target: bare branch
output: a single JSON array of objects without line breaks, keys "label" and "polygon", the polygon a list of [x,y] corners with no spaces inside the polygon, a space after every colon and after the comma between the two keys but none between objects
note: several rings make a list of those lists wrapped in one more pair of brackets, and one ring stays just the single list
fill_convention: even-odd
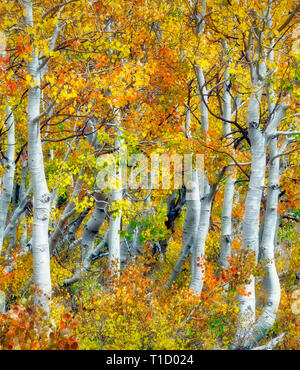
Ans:
[{"label": "bare branch", "polygon": [[295,9],[292,12],[286,20],[278,29],[279,32],[283,30],[291,21],[298,12],[300,12],[300,2],[299,2]]},{"label": "bare branch", "polygon": [[251,350],[272,350],[280,344],[281,341],[282,343],[284,336],[287,334],[284,332],[277,337],[273,339],[264,345],[257,347],[256,347]]}]

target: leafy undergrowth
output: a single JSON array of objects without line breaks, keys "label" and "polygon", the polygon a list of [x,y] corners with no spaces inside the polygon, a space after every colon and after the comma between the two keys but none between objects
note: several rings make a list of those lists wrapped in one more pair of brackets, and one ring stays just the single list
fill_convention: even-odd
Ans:
[{"label": "leafy undergrowth", "polygon": [[61,319],[59,326],[57,326],[54,322],[47,319],[47,315],[41,311],[23,306],[13,306],[6,314],[0,315],[0,350],[75,350],[79,348],[78,341],[72,336],[71,332],[76,323],[69,314],[64,314]]},{"label": "leafy undergrowth", "polygon": [[[247,294],[243,287],[247,282],[251,273],[257,275],[257,292],[260,292],[257,309],[257,318],[262,311],[267,297],[261,286],[263,272],[260,264],[254,269],[254,255],[247,251],[240,253],[238,245],[233,247],[229,268],[219,273],[217,267],[217,254],[218,249],[217,232],[208,239],[207,260],[199,262],[205,270],[204,288],[200,297],[191,292],[188,288],[190,277],[190,263],[189,259],[184,263],[180,276],[170,289],[165,286],[180,252],[181,236],[175,233],[164,258],[151,255],[146,246],[144,256],[131,261],[122,271],[119,278],[106,275],[107,260],[104,258],[95,262],[89,272],[84,275],[80,281],[67,288],[62,285],[62,281],[72,273],[71,267],[78,256],[76,250],[71,260],[56,259],[52,260],[52,281],[54,286],[50,320],[41,312],[32,308],[32,290],[20,291],[30,273],[30,258],[25,256],[17,258],[15,267],[22,266],[5,275],[2,270],[1,291],[10,285],[10,292],[7,297],[10,309],[6,314],[0,316],[0,349],[83,349],[116,350],[120,349],[137,350],[229,349],[234,339],[238,309],[236,293]],[[279,272],[288,270],[281,280],[282,286],[281,302],[276,321],[272,329],[260,345],[284,332],[286,333],[279,349],[299,349],[299,318],[293,309],[296,300],[295,273],[299,260],[296,243],[289,245],[289,266],[279,259],[278,266]]]}]

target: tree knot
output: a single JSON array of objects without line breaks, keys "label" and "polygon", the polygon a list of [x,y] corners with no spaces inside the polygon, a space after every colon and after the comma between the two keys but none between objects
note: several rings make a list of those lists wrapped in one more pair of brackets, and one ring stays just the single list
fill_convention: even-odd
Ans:
[{"label": "tree knot", "polygon": [[260,128],[259,127],[259,123],[254,121],[251,121],[249,124],[250,126],[256,129]]},{"label": "tree knot", "polygon": [[40,201],[43,203],[48,203],[50,200],[50,194],[48,193],[46,193],[42,195]]}]

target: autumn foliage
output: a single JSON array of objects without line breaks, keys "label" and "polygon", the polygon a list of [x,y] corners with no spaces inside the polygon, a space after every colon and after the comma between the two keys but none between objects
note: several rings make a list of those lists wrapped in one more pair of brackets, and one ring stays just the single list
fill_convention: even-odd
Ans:
[{"label": "autumn foliage", "polygon": [[71,319],[71,315],[65,313],[62,317],[58,327],[53,323],[48,323],[44,313],[32,308],[22,306],[12,306],[8,312],[0,316],[0,350],[74,350],[78,349],[78,341],[73,338],[70,332],[74,327],[75,322]]},{"label": "autumn foliage", "polygon": [[[5,0],[0,3],[0,224],[0,289],[5,300],[0,318],[0,349],[53,350],[99,349],[103,350],[228,349],[234,344],[239,314],[237,296],[249,297],[248,285],[255,279],[256,317],[260,316],[269,301],[265,283],[267,263],[275,263],[281,290],[280,303],[274,324],[259,344],[263,345],[284,333],[278,349],[299,349],[299,312],[297,308],[300,272],[299,235],[299,108],[300,86],[299,9],[295,0],[172,0],[113,0],[25,1]],[[196,234],[204,240],[203,255],[195,257],[191,239],[186,257],[174,282],[170,282],[170,277],[183,252],[188,205],[184,185],[173,192],[175,163],[170,164],[170,187],[145,188],[125,186],[117,198],[109,179],[100,190],[97,175],[107,164],[107,155],[118,155],[121,146],[126,147],[126,170],[142,172],[141,157],[149,162],[152,155],[202,155],[205,181],[209,192],[200,196],[200,205],[212,194],[206,233]],[[254,151],[250,133],[255,130],[264,135],[282,103],[288,106],[274,133],[266,138],[263,180],[256,189],[261,192],[256,217],[259,229],[252,239],[257,239],[257,248],[249,247],[253,240],[244,240],[246,203],[251,181],[257,174],[252,161]],[[262,258],[265,246],[261,245],[270,189],[278,192],[276,234],[272,241],[275,253],[274,262]],[[222,235],[222,216],[226,185],[229,179],[235,179],[230,218],[232,235]],[[194,267],[203,275],[203,287],[199,294],[189,289]],[[47,282],[39,288],[46,291],[48,313],[39,308],[37,278]],[[220,267],[221,239],[231,245],[226,267]],[[278,184],[268,183],[275,158],[280,158]],[[258,122],[249,120],[249,110],[256,102],[257,97]],[[14,144],[8,144],[10,130],[9,121],[14,118]],[[270,141],[276,139],[279,154],[271,158]],[[111,241],[117,240],[119,256],[114,260]],[[39,115],[32,118],[30,102],[35,102]],[[230,119],[226,118],[226,91],[230,109]],[[46,189],[38,200],[37,191],[42,183]],[[7,153],[13,147],[13,162],[8,163]],[[42,164],[39,181],[32,181]],[[39,252],[45,253],[40,262],[35,258]],[[117,230],[111,227],[121,217]],[[153,175],[147,166],[147,179]],[[36,228],[45,223],[44,232]],[[201,218],[209,213],[202,209]],[[255,211],[250,202],[250,213]],[[178,172],[184,178],[181,167]]]}]

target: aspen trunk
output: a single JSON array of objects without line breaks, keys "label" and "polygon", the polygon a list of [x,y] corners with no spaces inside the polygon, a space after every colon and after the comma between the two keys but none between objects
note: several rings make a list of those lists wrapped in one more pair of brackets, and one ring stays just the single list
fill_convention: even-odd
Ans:
[{"label": "aspen trunk", "polygon": [[[25,196],[26,190],[26,180],[28,173],[28,165],[26,160],[23,164],[22,168],[21,177],[20,187],[19,196],[19,205]],[[21,253],[25,253],[27,242],[27,236],[28,238],[27,229],[27,224],[26,215],[27,213],[25,209],[21,214],[20,217],[21,222],[23,220],[24,222],[22,235],[20,241],[20,251]]]},{"label": "aspen trunk", "polygon": [[182,247],[179,259],[173,269],[170,279],[166,285],[170,287],[177,278],[180,273],[182,266],[191,252],[193,244],[197,236],[200,214],[200,205],[199,184],[199,180],[197,171],[193,171],[191,188],[186,190],[186,211],[183,228],[182,237]]},{"label": "aspen trunk", "polygon": [[[51,235],[49,239],[49,244],[50,254],[52,255],[54,252],[56,247],[59,240],[63,234],[63,231],[66,223],[68,219],[75,211],[75,204],[74,200],[71,200],[65,208],[59,220],[57,225]],[[82,180],[81,178],[84,172],[85,171],[81,170],[78,175],[78,177],[73,191],[71,197],[73,199],[77,198],[82,187]]]},{"label": "aspen trunk", "polygon": [[[35,304],[50,313],[51,291],[50,260],[48,237],[48,231],[50,208],[50,196],[47,185],[45,176],[43,154],[40,133],[40,125],[39,121],[40,111],[40,102],[41,82],[40,78],[38,54],[36,50],[32,54],[32,60],[28,65],[28,72],[31,77],[34,87],[30,86],[28,90],[27,124],[28,134],[28,163],[33,191],[33,223],[32,238],[33,268],[34,274],[33,281],[37,290],[35,294]],[[24,1],[25,7],[25,23],[27,27],[33,27],[33,18],[32,5],[31,1]]]},{"label": "aspen trunk", "polygon": [[192,273],[190,285],[190,289],[199,295],[202,291],[204,278],[204,266],[205,248],[206,238],[209,230],[210,218],[212,202],[213,197],[211,191],[210,186],[205,178],[203,194],[201,201],[201,205],[200,216],[198,225],[197,230],[197,236],[194,241],[192,248],[192,254],[191,269]]},{"label": "aspen trunk", "polygon": [[100,191],[96,192],[94,197],[95,199],[95,207],[91,217],[85,226],[83,234],[82,241],[81,245],[83,250],[86,251],[93,245],[95,238],[99,231],[99,230],[105,219],[106,213],[105,214],[106,202],[106,196]]},{"label": "aspen trunk", "polygon": [[5,226],[7,217],[8,209],[12,196],[13,191],[13,187],[15,168],[15,126],[14,117],[10,107],[8,105],[7,110],[7,145],[6,158],[8,158],[4,160],[4,165],[6,170],[3,176],[3,188],[2,193],[0,197],[0,253],[1,253],[3,242]]},{"label": "aspen trunk", "polygon": [[4,292],[2,291],[0,291],[0,314],[5,314],[6,312],[6,296]]},{"label": "aspen trunk", "polygon": [[277,140],[274,136],[271,140],[269,145],[271,158],[270,162],[268,184],[267,203],[265,215],[265,220],[260,249],[261,249],[261,258],[264,262],[265,276],[263,285],[267,292],[267,301],[263,312],[254,325],[249,334],[249,338],[245,346],[252,348],[260,341],[271,328],[275,322],[276,316],[280,301],[280,284],[275,265],[274,252],[274,244],[277,220],[277,215],[279,188],[279,156],[273,161],[271,159],[277,155]]},{"label": "aspen trunk", "polygon": [[[119,274],[120,268],[120,233],[119,235],[121,220],[121,213],[122,212],[118,211],[112,214],[110,218],[109,237],[108,235],[109,245],[109,269],[112,274],[116,273]],[[112,192],[112,202],[122,201],[122,189],[114,189]]]},{"label": "aspen trunk", "polygon": [[51,294],[50,259],[48,236],[48,229],[50,206],[50,195],[48,190],[44,172],[43,157],[40,134],[40,128],[39,123],[32,123],[33,119],[39,115],[39,92],[40,86],[29,89],[28,106],[28,162],[33,189],[33,221],[32,242],[34,277],[34,282],[37,288],[41,291],[41,295],[37,293],[35,299],[35,303],[39,305],[47,311],[49,311],[49,307]]},{"label": "aspen trunk", "polygon": [[[110,222],[108,238],[109,252],[109,270],[111,274],[119,276],[120,266],[121,261],[120,250],[120,238],[121,216],[121,211],[114,212],[114,209],[112,209],[112,213],[110,217]],[[120,162],[117,169],[115,173],[116,177],[116,183],[113,187],[112,192],[111,203],[122,201],[122,178],[121,157]],[[121,132],[120,127],[120,114],[119,109],[115,109],[115,130],[116,134],[115,143],[115,148],[116,152],[120,154],[120,150],[122,142],[118,136],[119,136]]]},{"label": "aspen trunk", "polygon": [[[251,144],[251,152],[252,156],[251,165],[250,180],[245,205],[245,214],[243,224],[243,233],[242,248],[245,250],[250,250],[254,252],[256,256],[258,252],[259,238],[260,207],[262,194],[264,187],[266,160],[266,140],[259,127],[259,110],[262,93],[264,85],[256,76],[255,91],[250,100],[248,108],[248,131]],[[238,295],[240,313],[239,311],[238,327],[236,334],[236,342],[233,346],[241,346],[246,337],[249,329],[254,323],[255,319],[255,278],[251,275],[249,284],[244,287],[249,296]],[[265,76],[265,65],[262,65],[260,74]]]},{"label": "aspen trunk", "polygon": [[222,211],[221,228],[221,243],[219,263],[219,267],[225,269],[229,267],[228,259],[231,254],[232,232],[232,209],[234,193],[235,184],[236,178],[232,175],[232,171],[230,168],[227,173],[227,177],[224,195]]},{"label": "aspen trunk", "polygon": [[[273,117],[269,122],[263,133],[261,131],[258,124],[259,118],[259,109],[263,86],[259,81],[256,85],[257,91],[250,100],[248,110],[248,130],[251,143],[251,152],[252,156],[250,181],[245,205],[245,209],[243,237],[243,244],[242,246],[244,250],[248,249],[254,251],[257,259],[258,254],[259,240],[259,221],[262,192],[264,188],[266,161],[266,151],[267,141],[275,132],[279,124],[285,115],[288,105],[284,103],[280,104]],[[249,331],[253,327],[255,320],[255,278],[251,276],[249,285],[246,286],[246,292],[251,294],[247,296],[239,296],[239,307],[240,309],[238,327],[236,335],[236,341],[232,348],[243,347],[249,343]],[[266,75],[264,62],[259,67],[261,79],[264,81]],[[272,246],[274,242],[274,233],[273,235]],[[276,219],[273,224],[276,226]]]},{"label": "aspen trunk", "polygon": [[[245,213],[243,227],[243,249],[253,251],[257,256],[259,237],[259,226],[260,206],[265,176],[266,154],[266,146],[265,139],[258,129],[251,127],[249,133],[251,144],[252,160],[250,181],[245,206]],[[252,275],[250,278],[250,283],[245,287],[250,296],[245,296],[239,295],[240,320],[238,329],[237,330],[237,339],[243,341],[246,334],[247,328],[254,324],[255,316],[255,279]]]},{"label": "aspen trunk", "polygon": [[[221,243],[220,248],[219,269],[228,268],[229,265],[228,260],[231,254],[232,232],[232,209],[235,185],[236,180],[234,171],[231,166],[227,170],[227,177],[224,195],[222,211],[221,226]],[[231,108],[231,99],[229,83],[229,77],[226,69],[224,76],[224,90],[223,99],[224,97],[223,116],[224,119],[223,124],[223,136],[230,140],[232,139],[231,130],[231,124],[226,121],[230,121],[232,117]],[[227,46],[225,41],[223,44],[225,53],[227,53]]]}]

